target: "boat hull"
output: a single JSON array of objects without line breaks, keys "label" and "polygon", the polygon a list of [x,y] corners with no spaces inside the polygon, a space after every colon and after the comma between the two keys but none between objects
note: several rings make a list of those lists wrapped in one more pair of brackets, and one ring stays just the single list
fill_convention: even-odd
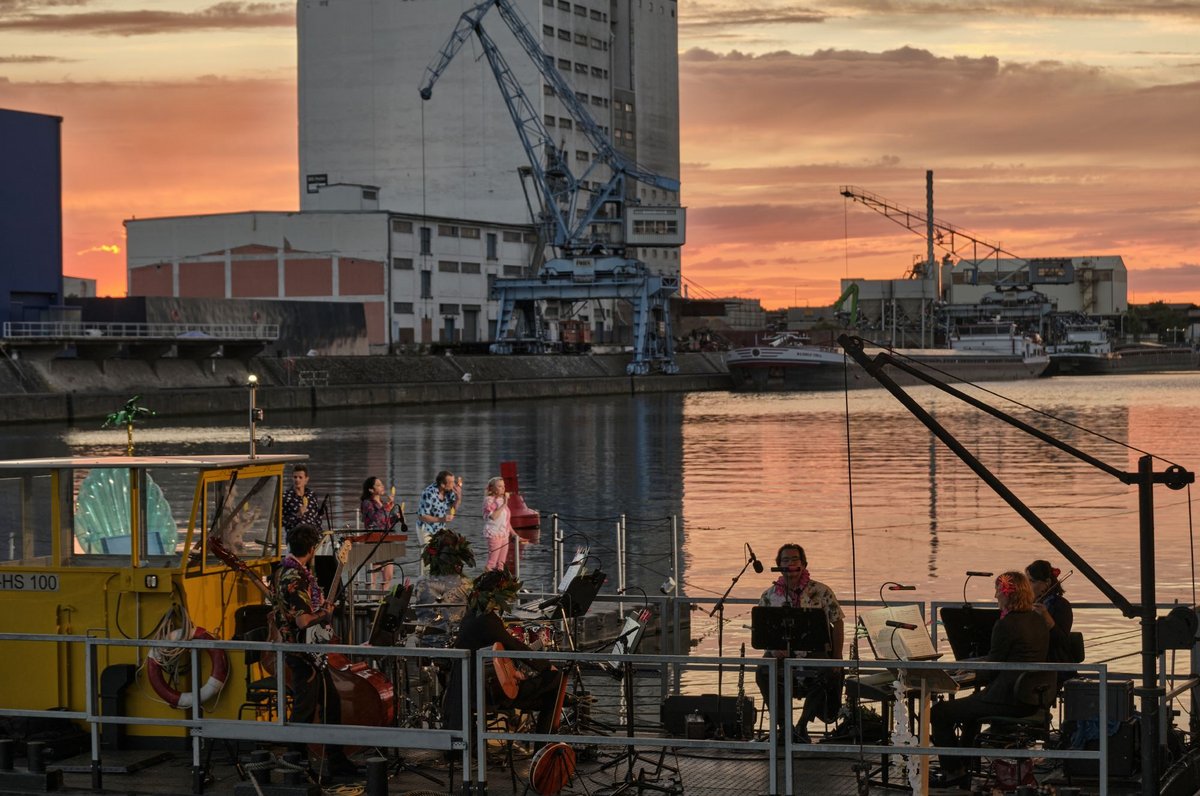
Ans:
[{"label": "boat hull", "polygon": [[1097,375],[1117,373],[1137,373],[1192,370],[1200,368],[1200,355],[1187,348],[1131,348],[1108,354],[1093,354],[1075,353],[1051,354],[1051,367],[1048,375]]},{"label": "boat hull", "polygon": [[[734,391],[788,391],[878,388],[878,382],[870,376],[854,361],[831,349],[823,349],[823,353],[809,352],[802,356],[794,349],[788,354],[762,349],[735,349],[726,359]],[[965,356],[947,353],[939,355],[912,356],[913,360],[934,369],[929,371],[934,377],[954,381],[1006,381],[1035,378],[1043,374],[1049,363],[1048,357]],[[900,385],[912,385],[925,383],[905,371],[890,367],[887,372]]]}]

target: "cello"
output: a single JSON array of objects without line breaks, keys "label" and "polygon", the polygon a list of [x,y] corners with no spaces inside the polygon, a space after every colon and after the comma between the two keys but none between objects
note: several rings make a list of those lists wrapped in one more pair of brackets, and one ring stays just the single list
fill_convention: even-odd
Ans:
[{"label": "cello", "polygon": [[[324,665],[328,667],[328,673],[338,699],[340,723],[365,726],[389,726],[395,719],[395,693],[390,680],[365,662],[353,662],[346,655],[331,653],[325,657]],[[223,543],[223,534],[227,523],[217,524],[232,494],[232,487],[238,477],[235,472],[230,478],[230,488],[220,505],[207,540],[209,550],[232,570],[242,575],[262,593],[267,604],[273,604],[275,596],[269,586]],[[259,659],[263,668],[270,675],[275,676],[276,655],[266,654]],[[270,615],[268,640],[278,642],[281,637],[272,611]],[[339,566],[335,584],[340,582],[341,569],[345,562],[346,550],[339,550]],[[332,637],[322,643],[337,643],[336,638]]]}]

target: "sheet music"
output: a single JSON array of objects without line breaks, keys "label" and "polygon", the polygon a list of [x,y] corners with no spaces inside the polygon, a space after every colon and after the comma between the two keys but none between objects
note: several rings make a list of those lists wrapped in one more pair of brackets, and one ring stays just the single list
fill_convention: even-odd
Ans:
[{"label": "sheet music", "polygon": [[[877,659],[930,660],[939,658],[917,604],[890,606],[860,613],[859,619],[868,632],[868,638]],[[888,620],[917,625],[915,630],[889,627],[885,624]]]},{"label": "sheet music", "polygon": [[590,548],[586,545],[581,545],[577,547],[575,555],[571,563],[566,569],[558,586],[558,592],[565,592],[573,579],[579,575],[583,570]]}]

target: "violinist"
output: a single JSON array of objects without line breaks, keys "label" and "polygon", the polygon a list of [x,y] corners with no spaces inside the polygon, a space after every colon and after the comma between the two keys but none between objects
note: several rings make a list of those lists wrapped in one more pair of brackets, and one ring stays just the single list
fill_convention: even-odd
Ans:
[{"label": "violinist", "polygon": [[[995,716],[1019,717],[1028,715],[1046,704],[1045,692],[1049,689],[1052,697],[1054,685],[1052,672],[1033,673],[1005,670],[980,674],[978,680],[987,683],[983,689],[967,696],[941,702],[933,706],[930,717],[933,745],[941,747],[976,747],[982,717]],[[1009,571],[995,579],[995,595],[1001,616],[993,627],[989,652],[984,660],[992,662],[1046,662],[1049,636],[1046,625],[1033,610],[1034,596],[1028,579],[1023,572]],[[941,786],[970,789],[970,759],[959,756],[946,756],[941,759]]]},{"label": "violinist", "polygon": [[[1049,652],[1047,660],[1051,662],[1074,662],[1070,651],[1069,638],[1073,623],[1073,612],[1071,604],[1064,594],[1063,586],[1059,579],[1060,571],[1045,560],[1034,560],[1026,569],[1035,597],[1033,609],[1045,622],[1049,630]],[[1060,682],[1074,675],[1068,672],[1059,674]]]},{"label": "violinist", "polygon": [[[289,552],[282,560],[274,581],[273,615],[283,643],[305,643],[308,629],[330,621],[334,606],[327,602],[318,582],[310,567],[321,538],[320,530],[310,525],[300,524],[287,534]],[[288,652],[285,657],[292,698],[290,723],[313,723],[318,721],[318,708],[323,723],[338,723],[340,716],[339,702],[327,671],[316,655]],[[327,746],[329,773],[334,776],[359,774],[360,770],[345,754],[341,746]],[[292,744],[291,750],[307,755],[305,744]]]}]

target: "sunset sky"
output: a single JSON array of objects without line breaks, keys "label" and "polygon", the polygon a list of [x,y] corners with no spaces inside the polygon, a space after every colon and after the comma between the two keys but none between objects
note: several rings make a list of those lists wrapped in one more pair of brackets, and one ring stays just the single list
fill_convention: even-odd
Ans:
[{"label": "sunset sky", "polygon": [[[924,207],[924,170],[935,171],[936,216],[1026,256],[1123,255],[1130,270],[1130,300],[1200,301],[1200,0],[811,0],[679,0],[683,196],[690,213],[683,274],[693,294],[760,297],[767,307],[830,303],[843,276],[900,277],[925,250],[922,240],[860,205],[845,205],[838,188],[849,183],[907,206]],[[297,208],[294,3],[157,0],[0,0],[0,107],[64,116],[64,271],[99,278],[101,294],[123,295],[125,288],[124,218]]]}]

